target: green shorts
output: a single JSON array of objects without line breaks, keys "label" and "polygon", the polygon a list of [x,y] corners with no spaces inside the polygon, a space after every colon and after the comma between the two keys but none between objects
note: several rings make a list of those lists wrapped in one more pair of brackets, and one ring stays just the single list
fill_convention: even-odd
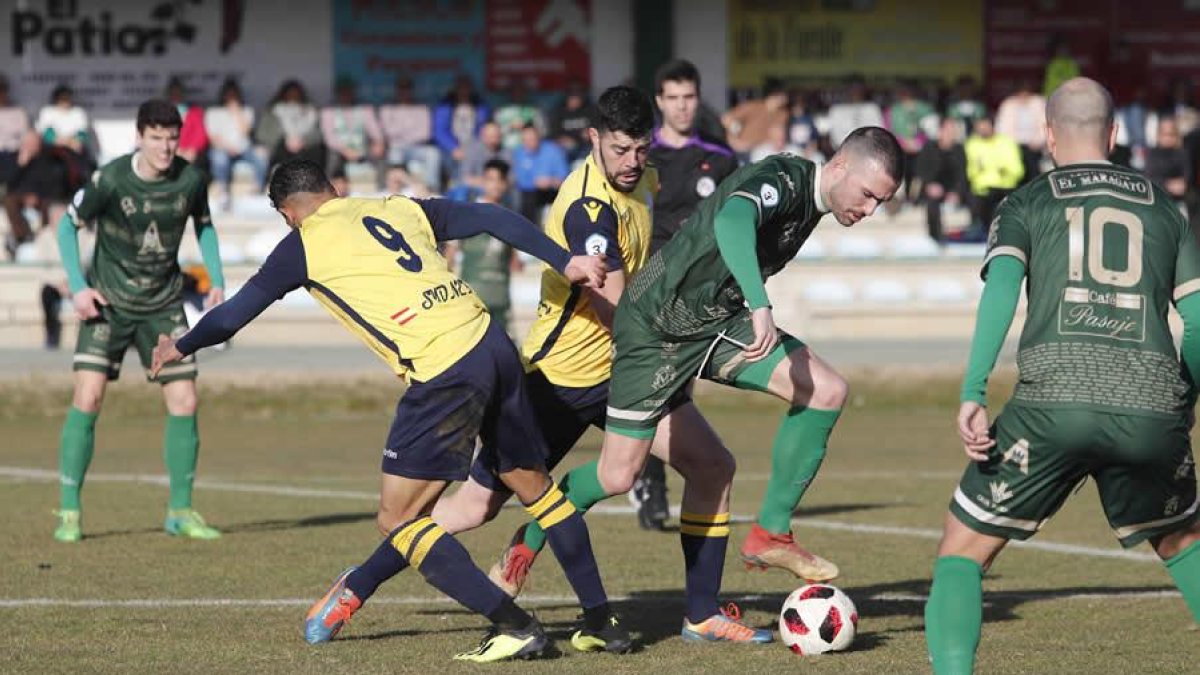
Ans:
[{"label": "green shorts", "polygon": [[1197,517],[1197,488],[1187,422],[1182,418],[1175,420],[1074,409],[1041,409],[1009,404],[990,431],[997,442],[988,461],[968,465],[949,507],[957,518],[976,532],[1011,539],[1028,539],[1060,508],[1068,496],[1090,475],[1095,481],[1108,521],[1123,546],[1128,547],[1191,525]]},{"label": "green shorts", "polygon": [[182,304],[177,304],[172,307],[147,315],[131,315],[110,306],[103,309],[102,317],[81,323],[73,360],[73,370],[86,370],[106,373],[110,381],[118,379],[126,350],[132,345],[136,348],[142,365],[147,371],[147,379],[162,384],[180,380],[194,380],[198,374],[194,355],[164,367],[157,378],[150,378],[148,374],[152,355],[160,334],[176,338],[187,332],[188,328]]},{"label": "green shorts", "polygon": [[[700,336],[683,339],[666,336],[655,330],[635,311],[622,311],[623,304],[618,306],[613,326],[614,352],[606,421],[606,429],[637,438],[652,438],[659,421],[674,408],[690,399],[686,389],[691,379],[695,377],[742,388],[760,388],[739,382],[737,376],[753,364],[745,360],[743,346],[755,341],[750,311],[743,311],[712,324],[711,329]],[[779,330],[780,343],[765,360],[778,362],[787,354],[805,346],[801,341]]]}]

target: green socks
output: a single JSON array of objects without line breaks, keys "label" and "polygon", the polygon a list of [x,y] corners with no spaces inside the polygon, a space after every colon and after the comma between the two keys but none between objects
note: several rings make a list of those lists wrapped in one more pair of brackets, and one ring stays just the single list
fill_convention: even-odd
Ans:
[{"label": "green socks", "polygon": [[60,469],[60,509],[65,510],[80,510],[80,494],[83,482],[94,451],[94,429],[98,413],[85,413],[72,406],[68,411],[61,435],[59,459]]},{"label": "green socks", "polygon": [[933,583],[925,611],[925,629],[927,646],[935,675],[971,675],[980,638],[982,621],[982,567],[972,559],[956,556],[944,556],[937,559],[934,568]]},{"label": "green socks", "polygon": [[776,535],[789,533],[793,512],[819,469],[825,456],[828,439],[840,415],[842,410],[822,410],[797,406],[788,411],[778,430],[772,450],[772,468],[757,524]]},{"label": "green socks", "polygon": [[1196,623],[1200,624],[1200,542],[1195,542],[1165,562],[1167,568],[1176,585],[1179,589]]},{"label": "green socks", "polygon": [[[571,470],[560,482],[559,488],[580,513],[584,513],[593,505],[609,497],[601,485],[598,476],[598,461],[593,461]],[[544,547],[546,540],[545,530],[534,520],[525,529],[524,543],[533,551],[538,552]]]},{"label": "green socks", "polygon": [[196,415],[181,416],[167,415],[164,436],[164,459],[169,479],[169,509],[174,510],[190,509],[193,483],[198,454],[199,442]]}]

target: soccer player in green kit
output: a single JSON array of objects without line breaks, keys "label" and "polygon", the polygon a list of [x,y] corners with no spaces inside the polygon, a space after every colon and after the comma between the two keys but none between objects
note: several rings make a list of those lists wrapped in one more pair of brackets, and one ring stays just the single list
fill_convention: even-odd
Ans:
[{"label": "soccer player in green kit", "polygon": [[[107,163],[76,195],[70,208],[58,225],[58,240],[75,307],[81,322],[73,363],[75,393],[62,430],[60,450],[60,497],[59,524],[53,535],[58,541],[75,542],[81,538],[80,493],[94,449],[94,430],[108,381],[117,379],[126,350],[133,344],[147,370],[160,333],[178,337],[188,330],[181,301],[183,278],[176,258],[188,218],[192,220],[213,286],[206,303],[209,307],[222,301],[224,282],[216,231],[210,217],[206,184],[200,172],[177,154],[181,119],[175,106],[163,100],[148,100],[137,111],[138,151]],[[198,539],[216,539],[221,535],[192,509],[191,496],[199,445],[196,417],[196,364],[191,358],[163,369],[152,381],[161,385],[168,415],[164,435],[164,457],[169,479],[169,504],[164,526],[168,534]],[[97,232],[94,258],[87,278],[82,271],[76,228],[85,222],[94,223]]]},{"label": "soccer player in green kit", "polygon": [[[970,462],[950,503],[925,613],[927,643],[935,674],[971,674],[982,629],[982,575],[1009,540],[1031,537],[1086,477],[1093,478],[1110,525],[1123,547],[1149,541],[1168,569],[1193,616],[1200,622],[1200,531],[1195,473],[1190,444],[1200,353],[1200,247],[1169,195],[1141,174],[1106,162],[1116,137],[1111,96],[1101,85],[1088,78],[1073,78],[1056,89],[1046,104],[1048,146],[1057,167],[1007,197],[992,224],[983,272],[985,281],[956,425]],[[1017,307],[1022,279],[1027,277],[1028,310],[1018,352],[1019,381],[1011,399],[990,430],[985,402],[986,384]],[[1166,316],[1173,301],[1184,321],[1180,364]]]},{"label": "soccer player in green kit", "polygon": [[[658,422],[686,399],[689,380],[699,377],[738,388],[770,393],[790,404],[773,444],[771,476],[757,522],[741,546],[741,558],[752,567],[785,569],[808,581],[825,581],[838,576],[838,566],[799,547],[790,531],[792,514],[823,460],[826,444],[849,391],[845,380],[803,343],[776,328],[763,281],[787,266],[827,212],[844,226],[852,226],[893,196],[903,177],[903,154],[895,138],[884,129],[866,126],[850,134],[828,164],[820,167],[797,156],[777,155],[731,173],[628,285],[613,318],[614,357],[600,461],[573,469],[561,482],[568,497],[580,510],[630,489],[650,450]],[[697,537],[683,541],[688,573],[723,566],[728,534],[728,513],[719,513],[693,523],[685,515],[683,525],[725,525],[724,536]],[[682,635],[687,639],[703,639],[686,623]]]},{"label": "soccer player in green kit", "polygon": [[[447,260],[454,261],[458,253],[462,252],[457,274],[468,283],[487,308],[489,313],[505,330],[509,329],[511,304],[510,295],[511,275],[516,251],[512,246],[485,233],[463,240],[448,243],[444,254]],[[482,190],[476,201],[504,206],[505,197],[510,187],[509,175],[510,165],[503,160],[493,159],[485,163],[482,177],[483,185]]]}]

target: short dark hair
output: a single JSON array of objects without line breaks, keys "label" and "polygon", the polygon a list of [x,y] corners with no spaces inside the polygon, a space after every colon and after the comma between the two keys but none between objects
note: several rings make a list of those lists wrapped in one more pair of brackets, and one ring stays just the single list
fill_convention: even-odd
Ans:
[{"label": "short dark hair", "polygon": [[136,127],[139,134],[151,127],[174,128],[178,129],[182,127],[182,120],[176,105],[165,100],[156,98],[145,101],[138,108],[136,119]]},{"label": "short dark hair", "polygon": [[900,183],[904,178],[905,155],[894,135],[885,129],[873,125],[856,129],[848,135],[839,148],[838,153],[849,152],[878,161],[891,178]]},{"label": "short dark hair", "polygon": [[602,93],[597,102],[593,126],[600,132],[622,132],[632,138],[643,138],[650,134],[654,125],[654,109],[649,97],[638,89],[623,85],[609,88]]},{"label": "short dark hair", "polygon": [[334,193],[335,191],[329,179],[320,165],[310,160],[298,159],[281,162],[272,172],[269,180],[268,195],[272,206],[277,208],[289,197],[297,193]]},{"label": "short dark hair", "polygon": [[62,96],[73,97],[74,93],[73,88],[64,83],[56,85],[53,89],[50,96],[50,103],[53,104],[57,102]]},{"label": "short dark hair", "polygon": [[503,178],[507,179],[510,171],[510,167],[509,163],[502,159],[489,159],[483,166],[483,172],[494,170],[499,172]]},{"label": "short dark hair", "polygon": [[675,59],[661,65],[656,72],[655,79],[656,94],[663,94],[663,84],[668,81],[677,82],[693,82],[698,92],[701,85],[701,76],[695,65],[690,61],[682,59]]}]

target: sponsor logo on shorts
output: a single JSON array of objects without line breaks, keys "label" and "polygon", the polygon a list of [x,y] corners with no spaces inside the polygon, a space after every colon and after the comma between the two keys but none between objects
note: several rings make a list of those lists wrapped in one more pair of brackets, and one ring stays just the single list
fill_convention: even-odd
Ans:
[{"label": "sponsor logo on shorts", "polygon": [[1163,514],[1165,516],[1171,516],[1176,514],[1179,510],[1182,501],[1178,495],[1174,495],[1167,500],[1164,505]]},{"label": "sponsor logo on shorts", "polygon": [[681,343],[675,342],[669,342],[665,341],[661,343],[662,354],[664,357],[677,354]]},{"label": "sponsor logo on shorts", "polygon": [[393,460],[398,459],[398,453],[393,450],[385,448],[382,453],[384,457]]},{"label": "sponsor logo on shorts", "polygon": [[652,388],[656,390],[662,389],[671,383],[675,377],[676,373],[675,367],[670,364],[664,364],[658,368],[654,374],[651,384]]},{"label": "sponsor logo on shorts", "polygon": [[1194,473],[1194,458],[1189,454],[1184,458],[1174,475],[1174,480],[1182,480],[1187,478]]},{"label": "sponsor logo on shorts", "polygon": [[111,329],[110,325],[106,323],[98,324],[93,330],[92,335],[96,341],[105,342],[109,341],[111,334]]},{"label": "sponsor logo on shorts", "polygon": [[1003,455],[1003,461],[1011,463],[1017,466],[1023,475],[1029,475],[1029,442],[1025,439],[1018,439]]},{"label": "sponsor logo on shorts", "polygon": [[[789,191],[794,193],[796,189],[795,185],[790,175],[782,171],[778,171],[777,174],[781,181],[788,186]],[[788,154],[792,156],[796,156],[789,153],[780,153],[783,154]]]},{"label": "sponsor logo on shorts", "polygon": [[991,500],[994,505],[998,505],[1014,496],[1006,481],[1002,481],[996,482],[994,481],[988,484],[991,495]]}]

